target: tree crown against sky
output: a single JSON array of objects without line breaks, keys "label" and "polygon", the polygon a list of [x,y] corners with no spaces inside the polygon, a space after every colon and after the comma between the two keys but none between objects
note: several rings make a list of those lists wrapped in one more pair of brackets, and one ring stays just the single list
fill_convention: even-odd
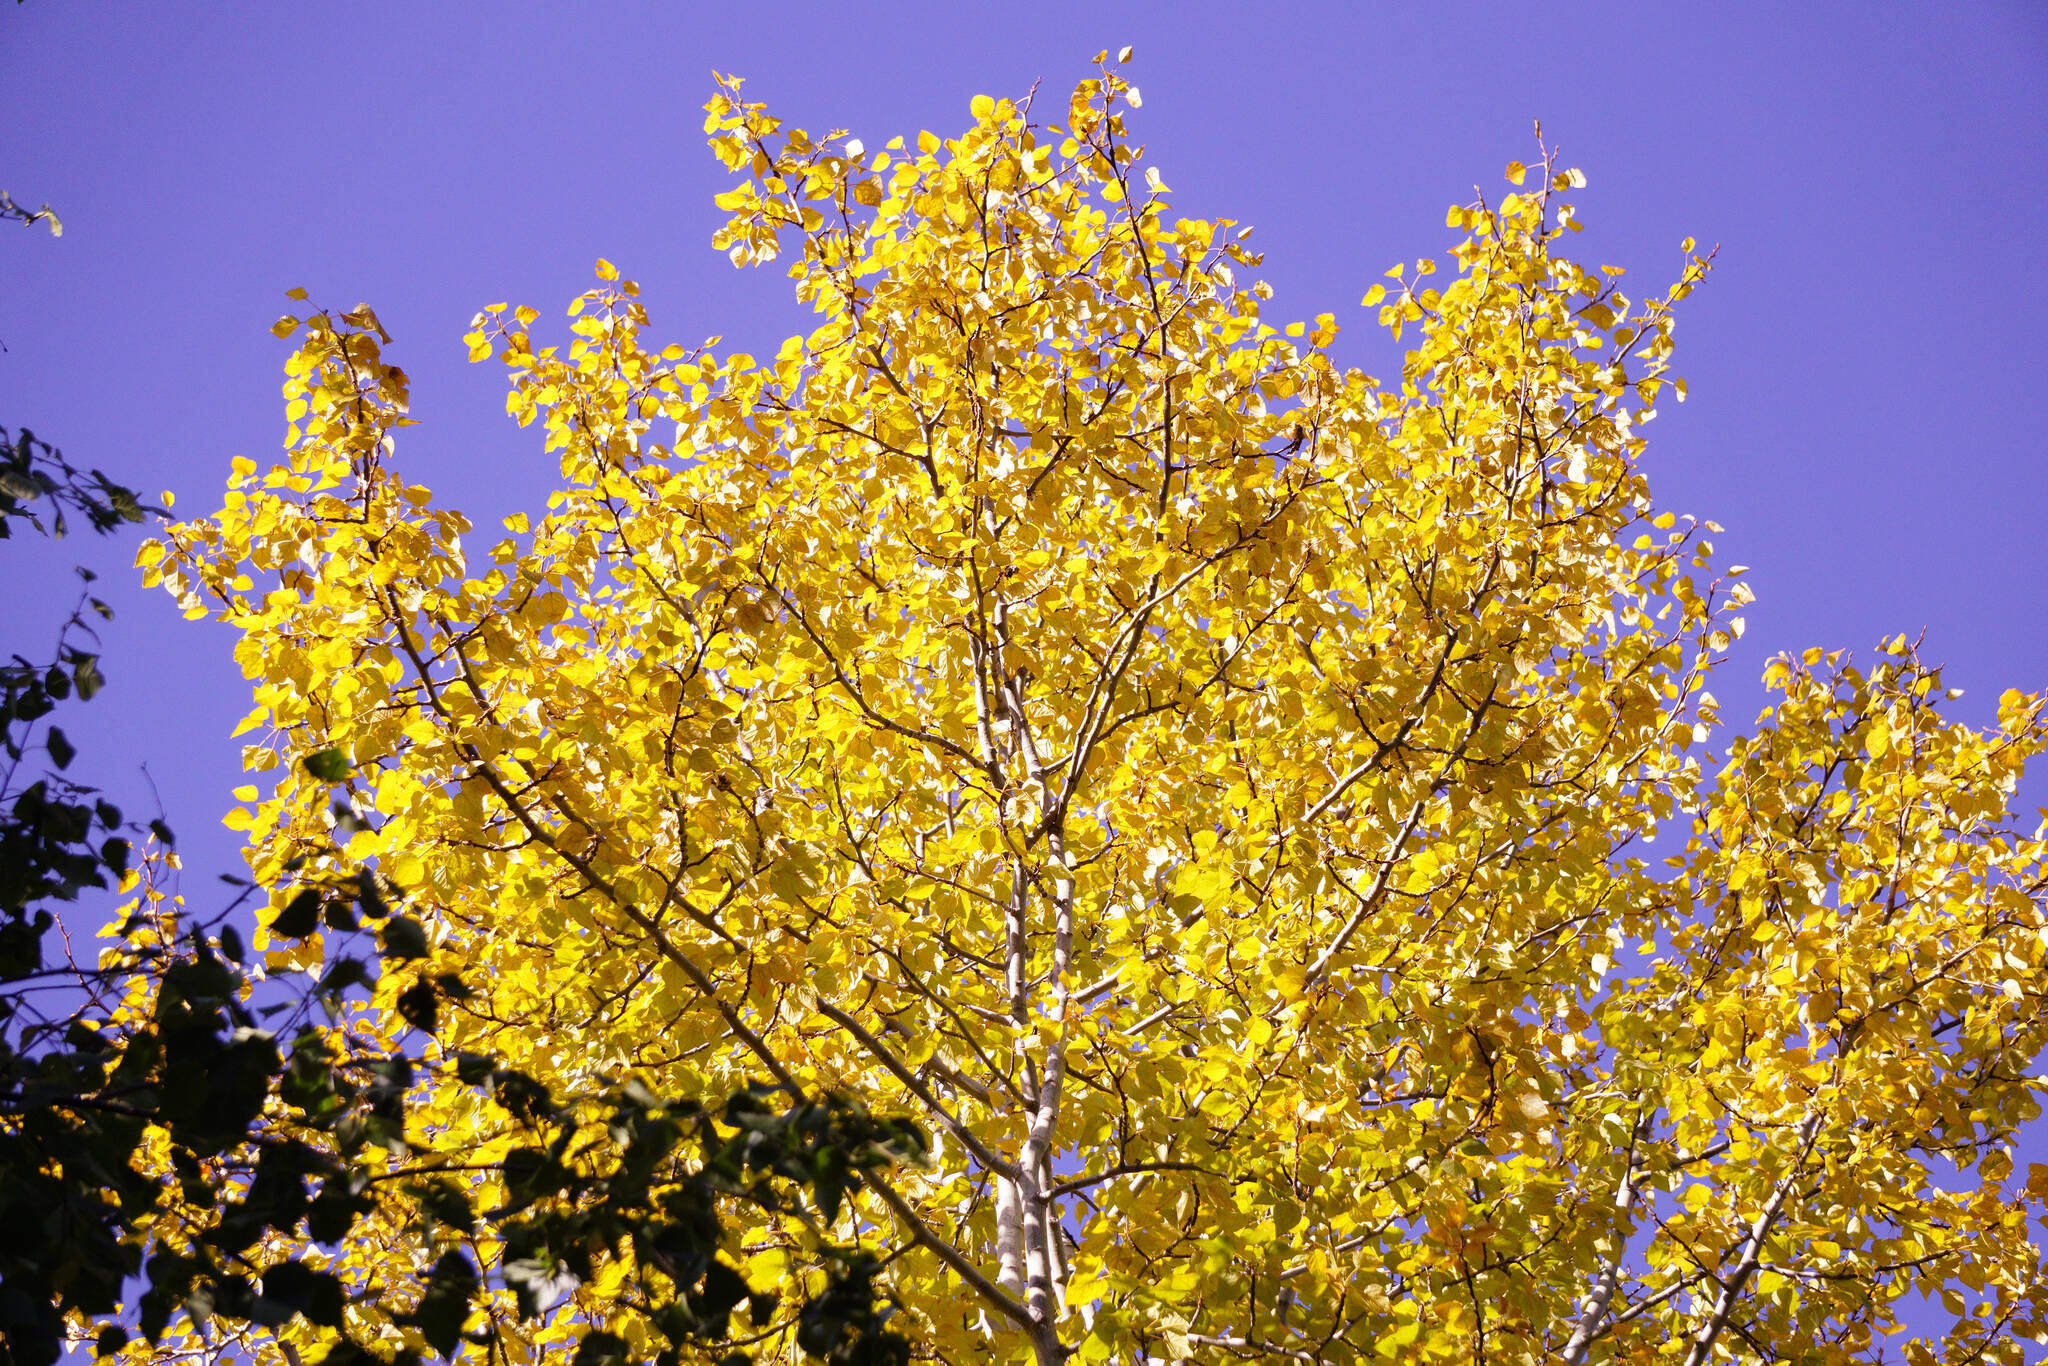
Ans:
[{"label": "tree crown against sky", "polygon": [[[140,1334],[149,1351],[197,1335],[216,1359],[293,1320],[336,1334],[322,1366],[367,1366],[386,1357],[345,1336],[345,1284],[336,1270],[263,1254],[301,1234],[321,1242],[354,1241],[366,1215],[381,1243],[379,1309],[429,1350],[454,1354],[479,1296],[503,1295],[533,1323],[566,1311],[552,1288],[564,1278],[612,1277],[671,1341],[728,1345],[730,1309],[745,1300],[755,1318],[783,1312],[799,1347],[833,1366],[902,1366],[908,1345],[873,1292],[874,1257],[824,1243],[799,1294],[753,1291],[725,1256],[720,1205],[751,1202],[787,1216],[815,1207],[830,1222],[850,1184],[925,1147],[918,1125],[832,1093],[779,1102],[770,1087],[748,1086],[709,1106],[701,1096],[663,1099],[636,1078],[566,1095],[471,1049],[416,1059],[387,1036],[333,1030],[352,990],[373,990],[386,968],[408,980],[388,993],[412,1044],[433,1037],[443,1002],[471,998],[459,970],[412,971],[429,956],[423,927],[386,898],[390,883],[334,851],[267,924],[273,937],[323,936],[323,972],[259,989],[236,919],[257,889],[229,875],[239,894],[186,899],[168,824],[131,821],[94,785],[62,725],[105,687],[97,625],[114,617],[82,566],[82,587],[48,657],[0,662],[0,1230],[0,1366],[54,1366],[69,1348],[111,1357]],[[0,541],[38,533],[27,554],[49,554],[76,519],[102,535],[168,512],[27,432],[0,427]],[[499,1158],[439,1149],[408,1106],[425,1079],[414,1063],[426,1063],[437,1093],[466,1088],[498,1119]],[[494,1177],[506,1201],[485,1213],[500,1255],[484,1277],[464,1248],[480,1216],[447,1170]],[[578,1337],[576,1366],[623,1363],[624,1339],[590,1330]],[[310,778],[337,783],[348,774],[345,756],[331,749],[301,759]],[[93,892],[126,898],[95,941],[84,937]],[[594,1127],[613,1136],[600,1150],[574,1141]],[[333,837],[345,843],[353,828],[337,809]],[[384,1192],[404,1191],[395,1228]]]},{"label": "tree crown against sky", "polygon": [[[1867,1359],[1904,1293],[1935,1290],[1955,1326],[1907,1352],[2010,1361],[2042,1321],[2040,1255],[2025,1230],[2048,1181],[2012,1172],[2012,1136],[2037,1110],[2045,851],[2007,812],[2020,767],[2045,738],[2040,700],[2010,693],[1987,731],[1945,720],[1939,676],[1896,640],[1865,671],[1819,652],[1771,666],[1778,701],[1752,738],[1709,749],[1719,717],[1705,685],[1747,595],[1695,525],[1657,510],[1641,470],[1644,422],[1684,388],[1669,368],[1674,310],[1708,266],[1690,247],[1670,289],[1640,293],[1567,257],[1576,171],[1510,166],[1511,191],[1451,209],[1459,245],[1380,286],[1381,320],[1415,345],[1390,386],[1331,362],[1332,319],[1272,328],[1237,224],[1176,219],[1125,129],[1137,92],[1111,61],[1060,110],[981,98],[964,136],[876,148],[784,128],[728,81],[709,107],[713,148],[739,176],[717,244],[741,264],[784,260],[820,325],[767,358],[646,344],[636,288],[603,262],[561,348],[536,340],[532,310],[487,309],[470,344],[510,368],[509,413],[560,456],[564,482],[548,513],[476,555],[468,521],[395,471],[408,388],[371,309],[286,319],[288,460],[237,466],[225,507],[144,551],[149,574],[234,627],[255,692],[249,767],[276,777],[231,818],[280,908],[332,857],[374,867],[421,907],[435,959],[478,969],[477,998],[448,1003],[443,1045],[486,1047],[563,1090],[634,1072],[675,1093],[732,1091],[749,1075],[917,1111],[934,1133],[930,1166],[872,1178],[847,1197],[830,1235],[873,1250],[914,1345],[950,1360],[994,1357],[1565,1360]],[[822,1232],[803,1218],[740,1210],[733,1252],[762,1287],[806,1272]],[[491,1158],[507,1139],[474,1096],[453,1086],[424,1101],[441,1136]],[[573,1289],[582,1318],[651,1353],[661,1330],[601,1276]],[[338,750],[354,826],[336,853],[332,784],[301,761]],[[374,1238],[332,1254],[363,1285],[380,1275]],[[403,1339],[384,1309],[362,1304],[349,1331]],[[319,938],[276,951],[278,970],[318,963]],[[354,1028],[399,1028],[388,990]]]}]

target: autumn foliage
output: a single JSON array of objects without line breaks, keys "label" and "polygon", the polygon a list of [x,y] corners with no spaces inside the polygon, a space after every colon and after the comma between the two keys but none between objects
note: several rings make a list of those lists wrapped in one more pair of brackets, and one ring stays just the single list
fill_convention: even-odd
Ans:
[{"label": "autumn foliage", "polygon": [[[441,1050],[485,1049],[565,1095],[638,1076],[663,1094],[725,1097],[758,1078],[915,1117],[933,1137],[928,1164],[854,1176],[830,1226],[795,1211],[734,1209],[727,1254],[758,1291],[815,1279],[822,1242],[865,1247],[919,1357],[1060,1360],[1855,1361],[1894,1351],[1899,1297],[1931,1294],[1954,1330],[1906,1345],[1907,1360],[2011,1360],[2048,1322],[2038,1244],[2048,1170],[2014,1171],[2014,1131],[2036,1115],[2044,1015],[2044,845],[2007,808],[2048,727],[2040,698],[2008,693],[1988,731],[1944,718],[1941,680],[1901,639],[1858,667],[1819,651],[1769,666],[1775,701],[1750,738],[1726,739],[1706,684],[1749,595],[1694,522],[1657,508],[1645,478],[1645,422],[1673,399],[1672,312],[1709,266],[1690,246],[1669,289],[1639,294],[1564,255],[1583,178],[1547,159],[1448,217],[1456,242],[1367,296],[1410,352],[1391,385],[1332,361],[1333,317],[1276,328],[1238,225],[1176,218],[1125,127],[1139,94],[1112,60],[1060,110],[978,97],[966,133],[879,147],[784,127],[726,80],[708,107],[712,149],[737,175],[717,242],[738,264],[783,263],[819,324],[769,358],[652,343],[636,287],[605,262],[557,346],[526,307],[479,314],[470,354],[507,366],[509,414],[561,462],[561,492],[493,544],[397,469],[408,387],[371,310],[286,319],[288,455],[270,470],[238,460],[224,508],[144,550],[147,574],[239,631],[258,785],[231,818],[278,910],[337,858],[372,868],[429,931],[422,974],[388,973],[347,1033],[396,1039],[405,987],[459,968],[476,994],[439,1003]],[[610,1255],[543,1324],[499,1294],[491,1354],[523,1364],[602,1327],[648,1358],[669,1347]],[[386,1357],[409,1343],[402,1200],[337,1248],[269,1244],[376,1290],[349,1307],[345,1334]],[[420,1096],[420,1126],[486,1162],[511,1140],[482,1095],[453,1085]],[[758,1354],[795,1353],[796,1322],[764,1306],[733,1319]],[[274,971],[318,967],[319,935],[269,943]],[[335,1332],[295,1321],[279,1337],[314,1361]],[[471,1245],[487,1275],[500,1253],[486,1220]],[[301,761],[337,749],[347,762],[330,783]]]}]

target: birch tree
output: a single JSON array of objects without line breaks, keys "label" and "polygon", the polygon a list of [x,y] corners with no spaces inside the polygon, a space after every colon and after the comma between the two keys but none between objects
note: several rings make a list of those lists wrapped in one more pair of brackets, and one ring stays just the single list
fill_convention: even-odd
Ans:
[{"label": "birch tree", "polygon": [[[918,1118],[933,1140],[927,1165],[853,1173],[832,1222],[734,1209],[728,1250],[758,1290],[814,1276],[824,1242],[865,1248],[920,1360],[1795,1362],[2008,1360],[2045,1327],[2038,1219],[2048,1169],[2014,1170],[2013,1143],[2043,1084],[2044,843],[2010,809],[2023,764],[2044,742],[2042,699],[2009,692],[1988,728],[1951,720],[1939,674],[1909,642],[1774,661],[1754,734],[1730,739],[1707,686],[1750,596],[1698,522],[1652,500],[1646,423],[1686,389],[1671,367],[1675,310],[1711,264],[1688,240],[1669,285],[1642,291],[1567,256],[1584,178],[1548,154],[1447,214],[1448,250],[1390,271],[1364,302],[1410,351],[1387,384],[1334,360],[1335,316],[1279,323],[1240,225],[1173,216],[1163,175],[1131,140],[1128,68],[1107,58],[1064,106],[977,97],[966,132],[886,143],[787,128],[723,78],[704,126],[734,180],[716,242],[739,265],[783,265],[818,324],[768,357],[654,342],[637,287],[604,261],[557,343],[527,307],[485,309],[467,341],[509,373],[508,414],[561,464],[549,509],[486,537],[398,470],[408,385],[370,308],[287,317],[286,456],[235,465],[225,506],[144,550],[147,576],[235,628],[254,700],[237,828],[279,909],[332,857],[373,868],[477,993],[442,1003],[441,1048],[486,1050],[566,1093],[631,1075],[664,1094],[718,1094],[766,1076],[793,1102],[829,1092]],[[680,1351],[604,1270],[567,1287],[577,1313],[541,1331],[505,1296],[488,1309],[515,1363],[599,1329],[643,1355]],[[418,1100],[443,1142],[498,1143],[474,1095],[452,1087]],[[415,1346],[394,1307],[360,1298],[342,1332],[385,1355]],[[797,1353],[794,1318],[739,1308],[734,1329],[761,1354]],[[334,1254],[357,1284],[379,1283],[386,1247],[366,1237]],[[270,947],[274,972],[319,968],[319,935]],[[1915,1291],[1951,1328],[1892,1339]],[[350,1029],[400,1031],[393,984]],[[296,1323],[279,1338],[309,1359],[336,1335]]]}]

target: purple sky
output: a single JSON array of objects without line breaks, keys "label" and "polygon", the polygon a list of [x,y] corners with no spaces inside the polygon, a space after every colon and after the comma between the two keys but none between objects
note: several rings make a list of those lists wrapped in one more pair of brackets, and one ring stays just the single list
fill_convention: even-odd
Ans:
[{"label": "purple sky", "polygon": [[[554,463],[503,417],[500,368],[465,364],[461,335],[478,306],[509,299],[557,316],[602,254],[643,283],[659,340],[727,339],[763,351],[803,324],[778,271],[736,271],[707,246],[724,180],[698,129],[712,69],[737,73],[783,117],[868,138],[962,127],[972,94],[1068,89],[1098,48],[1132,42],[1146,102],[1137,128],[1188,212],[1254,222],[1281,317],[1337,312],[1348,356],[1385,377],[1399,362],[1356,301],[1389,264],[1448,246],[1442,210],[1533,152],[1532,117],[1590,179],[1578,249],[1646,287],[1666,282],[1683,236],[1721,244],[1719,269],[1681,314],[1679,359],[1693,396],[1651,426],[1651,483],[1665,506],[1721,521],[1723,561],[1754,566],[1749,634],[1715,686],[1736,720],[1754,715],[1762,660],[1811,643],[1867,650],[1883,633],[1922,630],[1977,720],[2005,686],[2048,686],[2047,539],[2048,337],[2039,323],[2048,270],[2034,240],[2048,215],[2048,8],[2035,4],[1649,7],[1365,5],[1275,7],[1252,25],[1242,5],[756,6],[323,5],[85,6],[37,0],[0,10],[0,187],[63,213],[64,238],[15,229],[0,260],[0,423],[30,425],[73,455],[201,513],[215,507],[230,456],[277,450],[284,346],[267,332],[295,285],[327,304],[374,303],[414,379],[415,416],[400,464],[487,528],[545,496]],[[182,623],[162,595],[119,591],[106,694],[72,720],[100,774],[122,753],[148,761],[198,867],[233,866],[233,842],[215,825],[239,766],[227,733],[248,705],[223,629]],[[43,640],[44,600],[12,593],[5,626]],[[128,550],[71,544],[126,589]]]},{"label": "purple sky", "polygon": [[[74,458],[203,513],[216,506],[230,456],[277,451],[283,345],[267,331],[296,285],[327,305],[374,304],[414,382],[415,417],[399,464],[489,531],[503,514],[541,505],[554,464],[503,416],[501,369],[465,364],[461,335],[477,307],[504,299],[556,316],[602,254],[643,284],[657,343],[716,334],[760,352],[803,324],[778,270],[737,272],[707,246],[725,176],[705,150],[698,122],[714,69],[749,76],[748,93],[796,124],[848,127],[874,146],[898,133],[959,131],[972,94],[1021,95],[1038,79],[1060,101],[1098,48],[1134,43],[1145,105],[1136,127],[1187,213],[1256,223],[1279,320],[1336,312],[1347,358],[1387,377],[1399,362],[1356,301],[1389,264],[1446,248],[1443,209],[1533,154],[1532,117],[1588,178],[1579,253],[1628,268],[1638,291],[1668,281],[1683,236],[1722,244],[1718,270],[1681,313],[1679,364],[1692,398],[1651,426],[1650,477],[1662,505],[1722,522],[1722,561],[1754,565],[1748,635],[1714,686],[1738,724],[1754,715],[1765,657],[1813,644],[1867,651],[1882,634],[1920,631],[1979,722],[2005,686],[2048,687],[2041,586],[2048,581],[2048,382],[2048,257],[2037,244],[2048,206],[2048,6],[2031,0],[1966,4],[1454,5],[1033,4],[749,5],[326,4],[85,5],[33,0],[0,9],[0,187],[64,215],[63,239],[17,228],[0,237],[0,423],[31,426]],[[183,624],[164,597],[132,589],[132,540],[69,548],[104,571],[121,616],[107,634],[109,690],[68,722],[93,774],[119,779],[146,759],[195,869],[240,866],[218,817],[240,775],[231,729],[248,704],[224,629]],[[2,648],[41,651],[57,619],[55,564],[10,552]]]}]

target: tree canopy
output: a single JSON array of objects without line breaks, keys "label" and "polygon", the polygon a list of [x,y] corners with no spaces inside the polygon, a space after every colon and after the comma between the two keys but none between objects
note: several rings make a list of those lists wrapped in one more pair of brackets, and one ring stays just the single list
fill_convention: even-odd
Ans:
[{"label": "tree canopy", "polygon": [[[772,1087],[744,1086],[719,1107],[702,1097],[660,1098],[636,1078],[567,1096],[474,1050],[410,1056],[391,1038],[334,1029],[352,989],[374,988],[382,967],[407,978],[392,994],[404,1035],[432,1037],[443,1001],[471,997],[460,971],[412,972],[427,954],[421,923],[391,906],[377,872],[330,856],[324,876],[302,877],[269,931],[290,939],[326,932],[321,974],[263,993],[234,918],[254,889],[207,910],[180,895],[173,833],[161,818],[137,825],[79,775],[77,749],[50,716],[105,686],[91,620],[112,611],[87,591],[60,632],[55,660],[0,664],[0,1224],[14,1234],[0,1244],[0,1366],[48,1366],[85,1339],[104,1357],[140,1335],[155,1351],[173,1325],[231,1348],[294,1320],[335,1334],[324,1363],[357,1366],[382,1359],[345,1333],[345,1283],[334,1269],[263,1254],[297,1234],[333,1244],[368,1222],[384,1235],[380,1317],[445,1357],[456,1351],[477,1298],[502,1291],[526,1320],[560,1309],[560,1287],[607,1267],[671,1341],[726,1343],[735,1304],[781,1308],[780,1293],[751,1290],[721,1252],[721,1203],[833,1211],[868,1169],[922,1154],[923,1133],[904,1118],[877,1119],[841,1095],[778,1103]],[[68,508],[103,533],[155,511],[100,472],[82,473],[46,442],[0,430],[0,539],[19,523],[61,538]],[[788,1305],[801,1346],[838,1366],[895,1366],[908,1348],[874,1295],[872,1257],[825,1245],[814,1283]],[[438,1149],[412,1106],[423,1067],[501,1115],[499,1157]],[[501,1252],[487,1282],[463,1247],[480,1214],[447,1172],[492,1176],[505,1202],[485,1213]],[[93,890],[130,897],[91,955],[58,930]],[[575,1359],[591,1366],[623,1358],[621,1338],[584,1332]],[[338,751],[304,757],[309,775],[332,782],[347,772]],[[574,1141],[592,1125],[607,1129],[615,1142],[596,1158]],[[400,1290],[394,1270],[421,1272]]]},{"label": "tree canopy", "polygon": [[[53,1366],[69,1347],[110,1357],[137,1339],[151,1353],[195,1343],[217,1359],[293,1322],[330,1336],[324,1366],[356,1366],[501,1345],[488,1324],[464,1336],[478,1299],[500,1294],[530,1323],[565,1313],[563,1287],[605,1274],[673,1344],[723,1344],[728,1364],[749,1360],[731,1336],[732,1308],[745,1301],[756,1319],[785,1312],[801,1349],[836,1366],[899,1366],[908,1350],[875,1293],[873,1257],[824,1242],[799,1294],[752,1290],[725,1256],[721,1206],[753,1204],[793,1217],[833,1213],[870,1171],[923,1153],[921,1128],[832,1093],[790,1100],[752,1083],[725,1097],[659,1097],[635,1077],[563,1094],[479,1051],[406,1052],[435,1031],[442,1001],[471,997],[460,970],[421,971],[426,935],[387,880],[331,850],[316,873],[300,875],[268,932],[292,940],[323,932],[322,972],[267,985],[249,965],[237,914],[257,889],[245,878],[224,905],[182,895],[174,836],[162,817],[135,823],[84,777],[77,747],[52,717],[105,687],[96,624],[113,613],[86,583],[49,657],[0,661],[0,1230],[0,1366]],[[74,515],[101,534],[166,513],[98,470],[82,471],[47,441],[0,427],[0,541],[24,527],[61,542]],[[434,1094],[462,1088],[499,1117],[497,1156],[439,1149],[415,1108],[429,1076]],[[312,1259],[275,1255],[294,1238],[330,1243],[379,1238],[381,1280],[368,1292]],[[391,989],[400,1028],[382,1033],[341,1029],[350,990],[374,989],[385,970],[405,979]],[[390,1351],[360,1341],[346,1318],[349,1297],[373,1297]],[[577,1366],[623,1362],[626,1342],[605,1331],[579,1333]],[[96,945],[81,941],[94,892],[126,898]],[[504,1202],[480,1214],[450,1172],[494,1181]],[[349,765],[335,749],[302,757],[309,778],[337,783]],[[484,1220],[499,1254],[484,1275],[464,1246]],[[345,843],[355,822],[337,805],[333,837]],[[610,1144],[577,1144],[595,1127]]]},{"label": "tree canopy", "polygon": [[[418,917],[421,959],[335,1028],[386,1042],[434,1006],[433,1059],[483,1051],[561,1095],[639,1079],[663,1095],[731,1094],[764,1077],[788,1104],[841,1094],[929,1129],[921,1162],[856,1176],[820,1157],[820,1211],[731,1203],[724,1248],[751,1293],[818,1283],[826,1248],[857,1249],[915,1356],[941,1360],[1859,1361],[1889,1350],[1902,1295],[1933,1294],[1953,1328],[1905,1343],[1908,1361],[2010,1360],[2048,1324],[2038,1244],[2048,1169],[2013,1170],[2014,1134],[2039,1112],[2048,847],[2009,810],[2023,763],[2048,739],[2042,699],[2009,692],[1984,730],[1949,719],[1940,675],[1901,637],[1860,666],[1820,650],[1769,665],[1775,700],[1748,737],[1725,738],[1709,683],[1749,594],[1696,523],[1651,499],[1644,424],[1685,387],[1671,369],[1674,310],[1710,267],[1689,241],[1670,287],[1638,293],[1565,255],[1584,178],[1548,156],[1447,217],[1456,242],[1366,296],[1409,352],[1389,385],[1333,361],[1334,316],[1275,327],[1238,224],[1177,218],[1126,126],[1140,93],[1108,59],[1060,110],[978,96],[966,132],[881,146],[785,127],[726,79],[706,110],[712,148],[737,177],[716,242],[738,265],[782,262],[819,323],[769,357],[654,343],[636,286],[603,261],[558,345],[524,306],[479,314],[470,355],[507,366],[509,414],[561,461],[561,490],[491,545],[396,466],[409,385],[371,308],[285,317],[287,456],[268,470],[238,459],[224,507],[144,547],[147,576],[235,628],[254,699],[237,827],[271,906],[258,942],[273,972],[327,970],[323,932],[287,922],[304,890],[368,868]],[[398,1194],[330,1250],[273,1231],[256,1255],[329,1267],[351,1288],[343,1325],[281,1324],[290,1356],[348,1343],[522,1362],[594,1337],[626,1357],[691,1350],[603,1259],[550,1281],[572,1310],[534,1327],[509,1289],[481,1296],[469,1339],[427,1340],[383,1290],[409,1206]],[[444,1178],[481,1209],[510,1201],[518,1125],[450,1069],[422,1079],[417,1124],[477,1167]],[[770,1355],[806,1344],[800,1319],[737,1298],[731,1331]],[[590,1125],[576,1140],[593,1173],[631,1160],[631,1133]],[[486,1222],[462,1243],[487,1270],[522,1254]]]}]

